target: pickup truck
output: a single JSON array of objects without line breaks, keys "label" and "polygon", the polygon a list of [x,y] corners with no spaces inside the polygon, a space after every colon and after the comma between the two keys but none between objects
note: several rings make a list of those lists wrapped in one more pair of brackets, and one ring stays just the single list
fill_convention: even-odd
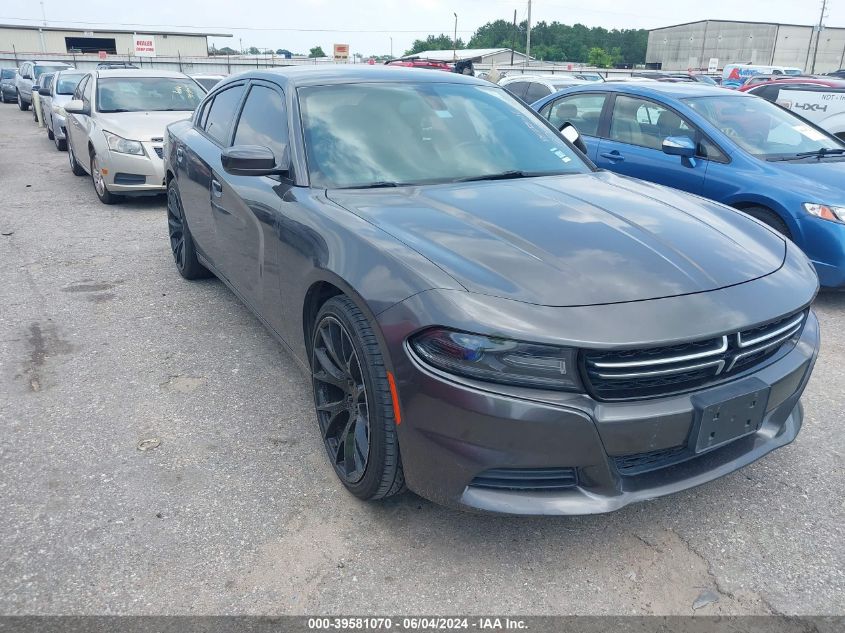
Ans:
[{"label": "pickup truck", "polygon": [[806,79],[786,79],[768,82],[743,90],[777,104],[797,114],[845,141],[845,80],[833,79],[808,78]]}]

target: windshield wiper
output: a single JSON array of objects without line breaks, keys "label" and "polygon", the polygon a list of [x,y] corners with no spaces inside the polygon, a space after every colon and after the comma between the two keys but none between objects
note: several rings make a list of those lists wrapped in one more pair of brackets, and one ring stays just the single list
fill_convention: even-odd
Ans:
[{"label": "windshield wiper", "polygon": [[129,112],[132,110],[117,108],[115,109],[99,110],[100,113],[122,113]]},{"label": "windshield wiper", "polygon": [[411,183],[404,183],[392,181],[377,181],[371,183],[349,186],[345,187],[341,187],[338,189],[364,189],[383,188],[407,186]]},{"label": "windshield wiper", "polygon": [[518,169],[511,169],[513,170],[500,172],[497,174],[485,174],[481,176],[468,176],[464,178],[456,178],[451,182],[472,182],[476,180],[511,180],[517,178],[530,178],[534,176],[546,176],[550,174],[542,173],[535,173],[527,171],[523,171]]},{"label": "windshield wiper", "polygon": [[791,160],[816,157],[820,159],[829,156],[839,156],[845,154],[845,148],[826,148],[822,147],[817,150],[805,152],[796,153],[792,155],[766,159],[771,162],[787,161]]}]

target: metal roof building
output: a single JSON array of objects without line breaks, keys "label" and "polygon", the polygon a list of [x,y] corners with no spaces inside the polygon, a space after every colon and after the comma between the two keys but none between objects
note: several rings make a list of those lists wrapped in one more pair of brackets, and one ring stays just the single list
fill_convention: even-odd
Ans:
[{"label": "metal roof building", "polygon": [[152,30],[148,31],[119,29],[75,29],[63,27],[0,24],[0,52],[14,52],[25,55],[44,54],[98,53],[103,50],[106,54],[136,55],[136,39],[142,39],[150,44],[145,56],[174,56],[203,57],[208,55],[207,36],[231,37],[231,34],[211,33],[192,33]]},{"label": "metal roof building", "polygon": [[646,66],[668,70],[706,69],[710,59],[717,58],[719,69],[730,63],[745,63],[797,67],[809,72],[828,72],[845,66],[845,28],[826,27],[819,33],[812,25],[804,25],[723,20],[704,20],[659,28],[650,31],[646,56]]},{"label": "metal roof building", "polygon": [[[471,60],[475,63],[486,64],[507,65],[511,64],[512,51],[508,48],[489,48],[485,49],[478,49],[436,50],[424,51],[416,54],[404,56],[403,59],[417,57],[447,62],[451,62],[455,60]],[[513,62],[516,64],[526,61],[526,55],[519,52],[513,52]]]}]

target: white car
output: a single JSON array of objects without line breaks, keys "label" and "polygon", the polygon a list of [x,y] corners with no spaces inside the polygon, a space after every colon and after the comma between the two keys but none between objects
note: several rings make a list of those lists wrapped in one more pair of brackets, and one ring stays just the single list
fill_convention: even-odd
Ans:
[{"label": "white car", "polygon": [[845,80],[826,79],[809,79],[804,82],[796,80],[772,82],[749,89],[748,93],[756,95],[775,103],[797,114],[841,139],[845,142]]},{"label": "white car", "polygon": [[535,102],[542,98],[565,88],[589,82],[577,78],[573,75],[567,74],[545,75],[526,75],[512,75],[504,77],[499,81],[499,85],[515,96],[530,104]]},{"label": "white car", "polygon": [[122,194],[159,194],[165,192],[165,184],[162,148],[166,125],[179,120],[189,118],[206,93],[200,84],[183,73],[157,70],[94,70],[81,79],[75,90],[72,100],[65,104],[67,143],[70,167],[75,175],[90,174],[98,197],[105,205],[117,202]]}]

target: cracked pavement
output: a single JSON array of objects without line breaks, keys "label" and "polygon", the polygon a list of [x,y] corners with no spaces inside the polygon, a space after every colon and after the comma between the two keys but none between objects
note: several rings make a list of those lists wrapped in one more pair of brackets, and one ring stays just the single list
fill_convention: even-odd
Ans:
[{"label": "cracked pavement", "polygon": [[697,614],[845,614],[845,486],[843,412],[845,401],[845,294],[824,293],[817,302],[824,346],[805,398],[806,424],[795,442],[739,472],[696,489],[603,516],[529,519],[470,515],[444,509],[410,494],[379,504],[363,504],[344,491],[326,461],[313,418],[309,379],[234,296],[215,280],[188,284],[177,275],[169,254],[163,199],[138,199],[108,208],[97,201],[89,178],[77,178],[28,112],[0,105],[0,180],[5,204],[0,209],[0,422],[3,430],[0,447],[0,614],[300,614],[307,613],[693,614],[692,604],[702,596]]}]

